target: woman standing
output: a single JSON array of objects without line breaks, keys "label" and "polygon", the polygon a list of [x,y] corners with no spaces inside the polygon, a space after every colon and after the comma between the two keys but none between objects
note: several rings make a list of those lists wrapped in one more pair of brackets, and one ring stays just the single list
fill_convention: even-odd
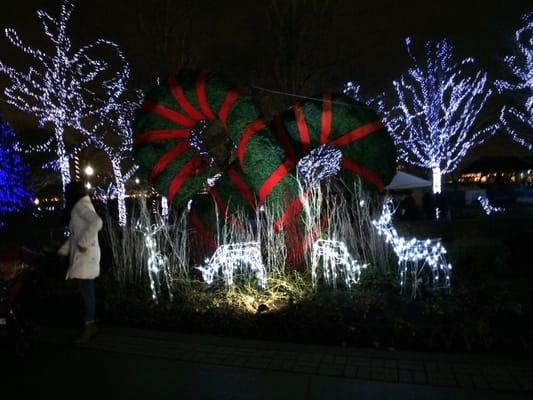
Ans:
[{"label": "woman standing", "polygon": [[67,214],[70,218],[69,224],[70,236],[58,251],[58,255],[69,256],[69,267],[67,272],[66,279],[74,279],[78,280],[80,292],[84,306],[84,327],[80,335],[74,342],[79,343],[86,343],[96,334],[95,317],[95,296],[94,279],[100,275],[100,249],[98,241],[98,232],[102,227],[102,220],[97,214],[93,205],[82,183],[76,181],[68,184],[65,191],[66,207]]}]

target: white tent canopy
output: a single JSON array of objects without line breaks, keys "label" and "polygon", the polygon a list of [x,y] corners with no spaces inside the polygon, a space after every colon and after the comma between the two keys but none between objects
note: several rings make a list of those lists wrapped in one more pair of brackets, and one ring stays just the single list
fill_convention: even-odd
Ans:
[{"label": "white tent canopy", "polygon": [[421,188],[432,187],[432,182],[428,180],[420,178],[414,175],[409,174],[401,171],[397,171],[390,184],[385,187],[385,189],[392,190],[399,190]]}]

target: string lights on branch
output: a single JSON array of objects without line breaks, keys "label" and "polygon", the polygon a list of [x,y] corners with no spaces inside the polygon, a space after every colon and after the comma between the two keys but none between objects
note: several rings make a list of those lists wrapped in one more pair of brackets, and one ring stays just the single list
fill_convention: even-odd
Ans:
[{"label": "string lights on branch", "polygon": [[486,196],[482,195],[480,195],[479,197],[478,195],[478,200],[480,203],[486,215],[489,215],[502,212],[506,210],[502,207],[496,207],[491,205],[489,200]]},{"label": "string lights on branch", "polygon": [[350,81],[344,85],[343,92],[345,94],[357,101],[362,101],[361,97],[360,96],[360,84]]},{"label": "string lights on branch", "polygon": [[433,193],[441,193],[441,176],[453,171],[472,147],[481,143],[498,128],[498,123],[491,123],[480,127],[480,116],[485,103],[492,93],[489,86],[486,72],[472,70],[475,62],[471,57],[458,62],[453,61],[453,47],[445,40],[435,43],[425,43],[425,55],[423,59],[415,57],[411,47],[411,38],[406,38],[406,47],[413,64],[401,79],[393,82],[395,91],[395,104],[388,109],[382,100],[379,104],[383,119],[397,146],[399,160],[419,167],[431,169],[433,177]]},{"label": "string lights on branch", "polygon": [[0,60],[0,72],[6,75],[10,82],[4,92],[7,102],[19,109],[35,116],[42,127],[49,123],[54,129],[54,140],[39,148],[40,151],[49,151],[55,146],[63,187],[71,180],[69,156],[64,139],[65,129],[70,128],[79,131],[84,121],[97,115],[102,106],[95,98],[95,94],[88,89],[92,86],[108,67],[108,63],[93,56],[99,49],[107,47],[118,49],[117,44],[101,39],[75,50],[67,34],[67,26],[74,9],[74,4],[66,0],[62,5],[59,17],[54,17],[41,9],[37,15],[44,29],[45,36],[53,43],[54,51],[49,54],[25,44],[14,29],[10,28],[5,29],[5,35],[10,42],[34,60],[27,71],[19,71]]},{"label": "string lights on branch", "polygon": [[338,149],[328,144],[324,144],[312,150],[298,161],[297,168],[298,177],[305,186],[312,186],[316,185],[323,180],[331,176],[335,176],[341,170],[342,152]]},{"label": "string lights on branch", "polygon": [[349,81],[344,84],[343,90],[342,90],[344,94],[350,97],[356,101],[363,104],[379,109],[379,105],[383,98],[383,94],[381,93],[374,97],[363,96],[361,93],[361,86],[358,82]]},{"label": "string lights on branch", "polygon": [[[56,152],[55,160],[49,166],[60,172],[64,192],[65,185],[71,180],[70,159],[84,148],[92,145],[105,153],[110,160],[118,195],[119,221],[122,226],[126,223],[125,196],[125,176],[132,174],[123,172],[124,161],[130,158],[132,144],[131,121],[140,100],[131,101],[126,98],[126,87],[130,72],[129,67],[121,50],[117,44],[100,38],[91,44],[78,48],[74,48],[67,33],[68,24],[75,7],[73,1],[65,0],[62,5],[59,16],[55,17],[44,11],[38,11],[37,15],[43,27],[45,35],[54,46],[54,51],[49,54],[24,44],[15,30],[11,28],[5,29],[5,35],[10,42],[33,59],[27,71],[19,71],[0,60],[0,72],[6,75],[10,82],[4,92],[7,102],[19,109],[35,116],[39,122],[40,126],[51,125],[54,131],[53,138],[42,144],[29,147],[30,152]],[[73,130],[82,136],[73,146],[65,144],[64,136],[67,130]],[[110,60],[99,58],[98,54],[114,55],[121,67],[117,72],[111,71],[109,65],[117,65]],[[120,143],[112,146],[107,143]],[[107,138],[114,134],[114,139]]]},{"label": "string lights on branch", "polygon": [[523,17],[523,26],[515,32],[515,36],[517,51],[512,55],[505,57],[504,61],[513,76],[512,81],[507,81],[499,80],[495,82],[499,92],[511,92],[521,104],[519,108],[511,106],[504,106],[500,115],[500,120],[506,130],[516,142],[532,151],[533,149],[533,12],[528,12]]}]

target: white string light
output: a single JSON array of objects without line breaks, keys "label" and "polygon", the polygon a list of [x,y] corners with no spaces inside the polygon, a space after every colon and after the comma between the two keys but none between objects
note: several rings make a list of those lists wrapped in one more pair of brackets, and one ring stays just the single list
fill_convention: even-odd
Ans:
[{"label": "white string light", "polygon": [[50,55],[40,50],[31,48],[23,43],[14,29],[6,28],[5,35],[12,44],[33,58],[36,62],[25,72],[20,72],[0,61],[0,72],[4,73],[11,81],[4,93],[8,102],[17,108],[33,115],[38,119],[40,126],[51,124],[54,128],[53,141],[49,141],[39,146],[32,146],[35,151],[49,151],[54,144],[62,180],[63,188],[71,179],[70,172],[69,155],[63,136],[66,128],[72,128],[79,132],[83,122],[96,116],[101,108],[94,99],[94,94],[87,88],[94,85],[95,78],[108,68],[108,63],[93,57],[98,48],[107,47],[117,50],[118,46],[111,42],[101,39],[90,45],[84,46],[77,50],[73,49],[66,29],[75,5],[71,1],[65,1],[61,8],[60,16],[56,18],[43,11],[38,11],[37,15],[44,29],[45,35],[55,45],[54,53]]},{"label": "white string light", "polygon": [[[43,26],[45,34],[55,47],[55,53],[50,55],[25,45],[12,28],[5,29],[5,34],[13,45],[34,58],[36,62],[29,68],[28,72],[19,72],[0,61],[0,72],[4,73],[11,81],[11,85],[4,90],[8,103],[35,116],[41,126],[51,124],[54,128],[54,137],[42,144],[30,146],[26,151],[33,152],[49,152],[56,146],[56,161],[47,165],[60,172],[64,191],[65,186],[71,179],[69,159],[91,144],[105,153],[110,160],[118,194],[119,224],[123,226],[126,222],[125,193],[126,174],[122,173],[123,161],[131,159],[132,137],[131,124],[134,112],[140,103],[140,99],[133,101],[124,99],[130,72],[129,67],[122,52],[116,43],[100,39],[77,50],[72,48],[70,39],[67,35],[67,26],[75,5],[69,0],[63,2],[59,17],[55,18],[43,11],[38,11],[37,15]],[[93,57],[104,50],[109,54],[106,48],[110,48],[123,67],[105,81],[103,77],[104,73],[109,73],[109,62]],[[63,137],[65,130],[70,128],[83,135],[83,140],[72,149],[68,150]],[[107,139],[112,133],[116,137],[112,140]],[[106,142],[120,143],[112,146]]]},{"label": "white string light", "polygon": [[166,196],[162,196],[161,199],[161,216],[166,219],[167,217],[168,219],[168,211],[169,213],[168,206],[168,200]]},{"label": "white string light", "polygon": [[[510,91],[524,103],[520,109],[510,106],[505,106],[501,112],[500,119],[507,131],[515,141],[530,150],[533,150],[533,12],[528,12],[523,17],[524,26],[517,30],[515,34],[516,43],[518,50],[514,55],[505,57],[504,61],[513,75],[513,82],[504,81],[500,80],[495,82],[499,92]],[[524,92],[525,96],[518,96],[520,91]]]},{"label": "white string light", "polygon": [[139,219],[136,225],[136,229],[143,234],[144,240],[144,247],[148,254],[147,259],[147,264],[148,274],[150,281],[150,286],[152,293],[152,297],[154,301],[157,301],[159,284],[159,276],[161,272],[165,270],[168,264],[168,257],[161,252],[158,245],[157,236],[158,232],[165,227],[162,225],[143,225]]},{"label": "white string light", "polygon": [[208,151],[204,142],[203,135],[205,131],[209,128],[210,122],[209,120],[200,120],[191,130],[189,137],[189,143],[191,147],[198,151],[198,153],[204,157],[204,159],[208,161],[210,165],[213,165],[215,160]]},{"label": "white string light", "polygon": [[344,85],[343,92],[345,94],[357,101],[362,101],[361,97],[360,96],[360,84],[350,81]]},{"label": "white string light", "polygon": [[297,170],[298,176],[306,186],[312,186],[317,184],[328,177],[336,175],[341,170],[342,153],[340,150],[328,144],[324,144],[312,150],[305,156],[300,159],[297,165]]},{"label": "white string light", "polygon": [[[126,189],[125,185],[139,166],[133,165],[128,172],[123,173],[123,164],[131,160],[131,155],[133,140],[132,124],[135,113],[141,102],[142,93],[138,92],[136,100],[129,100],[126,96],[126,87],[130,73],[129,67],[118,45],[115,50],[121,62],[122,68],[113,79],[104,82],[103,86],[106,92],[107,100],[98,111],[99,122],[87,129],[80,129],[87,141],[106,154],[111,164],[116,189],[118,210],[118,221],[120,226],[125,226],[127,217],[125,202]],[[118,143],[112,146],[106,142]]]},{"label": "white string light", "polygon": [[312,249],[311,266],[313,286],[317,285],[317,272],[320,265],[322,266],[323,278],[327,285],[337,288],[337,280],[340,278],[349,289],[359,282],[361,270],[367,267],[367,264],[360,264],[358,260],[354,259],[350,254],[344,242],[340,241],[325,239],[318,239],[313,245]]},{"label": "white string light", "polygon": [[446,250],[439,239],[428,239],[422,240],[414,238],[407,239],[399,235],[392,223],[392,217],[394,210],[392,199],[386,198],[383,205],[382,212],[379,219],[372,222],[379,234],[384,236],[387,243],[391,244],[395,253],[398,258],[400,278],[400,283],[403,293],[406,289],[406,284],[410,279],[411,287],[411,294],[413,298],[415,297],[420,283],[423,282],[423,272],[429,272],[429,278],[428,285],[434,288],[438,288],[442,287],[446,288],[450,286],[450,276],[452,268],[451,264],[446,262],[445,258]]},{"label": "white string light", "polygon": [[202,274],[203,280],[210,286],[218,274],[222,273],[227,289],[232,288],[234,281],[234,274],[238,271],[245,271],[252,275],[256,278],[259,285],[263,289],[267,287],[267,277],[266,270],[262,261],[260,243],[255,241],[227,244],[219,246],[211,258],[205,260],[205,266],[196,267]]},{"label": "white string light", "polygon": [[425,60],[420,64],[411,51],[411,38],[406,38],[407,50],[413,65],[401,79],[393,82],[398,102],[390,109],[386,109],[383,101],[378,102],[383,119],[397,146],[399,160],[419,167],[431,169],[433,177],[433,193],[441,193],[441,176],[454,170],[472,147],[481,143],[498,128],[498,124],[494,123],[482,129],[477,128],[480,112],[491,94],[486,73],[480,71],[468,73],[466,68],[475,62],[471,57],[456,63],[452,61],[452,46],[445,40],[433,44],[428,42],[425,46]]},{"label": "white string light", "polygon": [[479,197],[478,195],[478,200],[487,216],[488,215],[505,211],[506,210],[502,207],[496,207],[491,205],[489,200],[486,196],[482,195],[480,195]]},{"label": "white string light", "polygon": [[357,102],[361,103],[369,107],[376,108],[376,109],[380,107],[380,102],[383,102],[384,93],[379,94],[375,97],[366,97],[361,94],[361,86],[358,82],[349,81],[345,83],[343,89],[343,93],[351,98]]},{"label": "white string light", "polygon": [[216,183],[222,176],[223,175],[222,173],[218,173],[213,176],[209,178],[207,178],[206,183],[208,187],[213,187]]}]

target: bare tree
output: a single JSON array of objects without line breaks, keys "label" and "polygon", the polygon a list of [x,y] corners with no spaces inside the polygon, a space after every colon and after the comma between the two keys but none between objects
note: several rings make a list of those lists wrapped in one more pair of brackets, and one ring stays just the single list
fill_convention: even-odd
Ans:
[{"label": "bare tree", "polygon": [[190,39],[188,36],[192,22],[192,9],[193,1],[191,0],[177,2],[172,0],[154,0],[149,3],[149,7],[146,6],[147,2],[144,0],[137,0],[137,6],[142,12],[138,12],[139,24],[142,34],[150,40],[150,56],[145,58],[146,66],[156,73],[158,77],[163,77],[183,67],[191,64],[192,56],[188,42]]},{"label": "bare tree", "polygon": [[445,39],[436,43],[427,42],[424,47],[425,53],[423,58],[415,56],[411,48],[411,38],[406,38],[406,46],[413,65],[398,81],[393,82],[395,90],[395,104],[388,110],[381,104],[380,108],[384,120],[397,146],[399,159],[412,165],[432,169],[434,193],[441,193],[441,176],[455,170],[470,148],[480,144],[498,128],[498,124],[484,120],[482,111],[487,100],[492,93],[486,72],[475,70],[473,58],[468,58],[456,63],[453,54],[453,47]]},{"label": "bare tree", "polygon": [[[319,2],[310,0],[270,0],[265,11],[265,25],[260,27],[265,29],[257,33],[262,39],[261,45],[264,50],[254,70],[253,82],[268,86],[281,92],[287,92],[291,94],[308,94],[321,89],[317,84],[339,60],[335,57],[327,56],[329,49],[323,24],[326,20],[328,26],[334,26],[337,12],[329,0]],[[273,109],[279,107],[284,108],[294,102],[294,98],[288,97],[280,97],[273,101]]]},{"label": "bare tree", "polygon": [[[77,49],[73,47],[67,32],[67,27],[75,7],[73,2],[65,0],[62,5],[59,17],[55,17],[42,10],[37,12],[46,36],[54,46],[54,53],[48,54],[42,50],[33,48],[23,43],[14,29],[9,28],[5,30],[6,36],[12,44],[34,59],[26,72],[21,72],[0,61],[0,73],[4,73],[10,80],[10,85],[4,91],[7,102],[19,109],[34,115],[42,126],[49,124],[54,127],[54,136],[44,144],[32,147],[36,152],[47,152],[55,148],[56,158],[52,164],[61,174],[63,189],[71,179],[69,153],[65,141],[65,130],[69,128],[81,134],[85,129],[86,123],[99,115],[102,109],[109,106],[108,102],[100,99],[93,91],[94,87],[106,84],[102,76],[108,69],[108,62],[92,54],[110,49],[121,57],[121,53],[117,44],[100,38],[93,43]],[[76,144],[77,150],[87,145],[87,140]]]}]

